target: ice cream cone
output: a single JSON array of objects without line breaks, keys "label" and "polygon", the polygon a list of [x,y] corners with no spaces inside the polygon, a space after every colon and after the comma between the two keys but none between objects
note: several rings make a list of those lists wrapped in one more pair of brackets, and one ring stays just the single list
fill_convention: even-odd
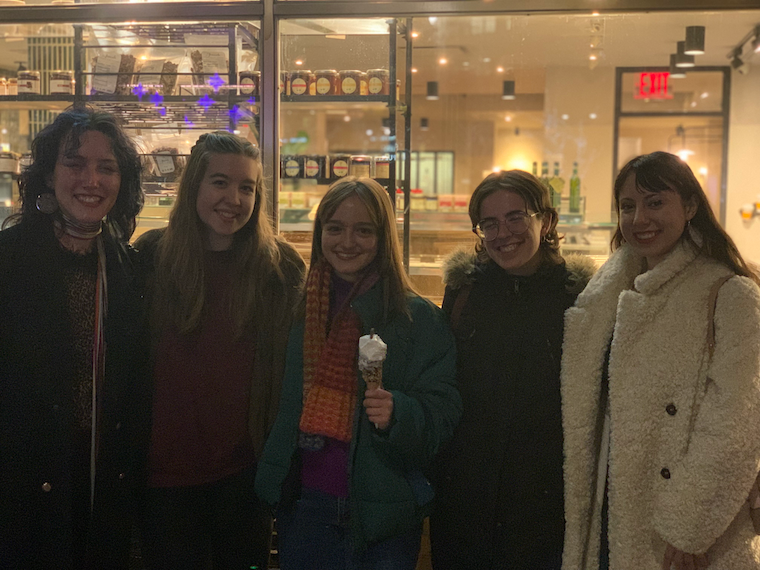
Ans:
[{"label": "ice cream cone", "polygon": [[366,384],[367,390],[379,389],[383,389],[382,379],[383,371],[382,365],[377,367],[369,368],[362,370],[362,376]]}]

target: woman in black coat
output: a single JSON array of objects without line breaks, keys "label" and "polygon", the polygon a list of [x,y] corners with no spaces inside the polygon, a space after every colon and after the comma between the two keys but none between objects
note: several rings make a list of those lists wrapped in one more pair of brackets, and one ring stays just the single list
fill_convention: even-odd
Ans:
[{"label": "woman in black coat", "polygon": [[445,269],[446,291],[442,307],[449,314],[457,343],[459,385],[465,412],[450,444],[438,455],[436,499],[431,520],[432,559],[435,570],[494,569],[555,570],[561,567],[564,526],[562,465],[563,457],[560,394],[560,368],[564,311],[571,306],[593,271],[593,263],[584,257],[565,260],[559,255],[558,214],[552,207],[548,191],[535,177],[520,170],[490,174],[472,194],[469,211],[474,231],[480,239],[474,251],[458,251],[448,260]]},{"label": "woman in black coat", "polygon": [[136,366],[144,360],[139,343],[140,297],[134,283],[128,239],[134,230],[136,217],[142,205],[139,157],[134,147],[111,115],[85,110],[67,110],[37,135],[32,144],[33,163],[22,175],[21,212],[10,220],[13,226],[0,232],[0,514],[0,568],[127,568],[133,505],[132,486],[145,447],[149,419],[145,388],[138,381]]}]

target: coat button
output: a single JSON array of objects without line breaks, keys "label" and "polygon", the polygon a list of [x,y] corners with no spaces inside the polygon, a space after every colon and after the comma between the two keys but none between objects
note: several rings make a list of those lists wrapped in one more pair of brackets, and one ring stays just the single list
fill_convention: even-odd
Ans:
[{"label": "coat button", "polygon": [[666,479],[670,479],[671,477],[671,475],[669,469],[665,468],[663,468],[660,473],[663,478]]},{"label": "coat button", "polygon": [[48,482],[44,482],[41,487],[44,492],[50,492],[52,488],[51,484]]},{"label": "coat button", "polygon": [[673,404],[671,403],[666,406],[666,412],[671,416],[675,416],[677,412],[677,407]]}]

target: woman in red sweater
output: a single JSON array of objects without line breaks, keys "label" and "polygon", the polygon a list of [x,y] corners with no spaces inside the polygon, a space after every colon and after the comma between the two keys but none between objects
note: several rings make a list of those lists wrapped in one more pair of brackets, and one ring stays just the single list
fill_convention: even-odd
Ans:
[{"label": "woman in red sweater", "polygon": [[303,278],[304,264],[296,250],[276,237],[266,215],[267,211],[258,149],[245,140],[223,131],[202,135],[192,150],[167,229],[150,231],[137,242],[149,271],[153,352],[154,404],[144,528],[146,556],[151,569],[192,568],[234,568],[266,567],[271,523],[267,509],[258,500],[253,489],[257,458],[275,416],[279,396],[288,328]]}]

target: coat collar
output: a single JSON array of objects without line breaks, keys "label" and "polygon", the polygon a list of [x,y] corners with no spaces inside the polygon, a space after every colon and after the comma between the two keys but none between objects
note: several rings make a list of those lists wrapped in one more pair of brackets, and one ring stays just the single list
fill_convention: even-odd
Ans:
[{"label": "coat collar", "polygon": [[[629,244],[624,244],[611,255],[609,259],[590,281],[587,287],[578,298],[577,307],[588,307],[603,302],[607,298],[614,298],[615,302],[622,291],[632,288],[643,295],[651,295],[655,293],[679,274],[697,257],[698,251],[688,240],[682,239],[661,263],[653,269],[645,272],[645,260],[632,249]],[[695,241],[700,238],[694,235]]]}]

